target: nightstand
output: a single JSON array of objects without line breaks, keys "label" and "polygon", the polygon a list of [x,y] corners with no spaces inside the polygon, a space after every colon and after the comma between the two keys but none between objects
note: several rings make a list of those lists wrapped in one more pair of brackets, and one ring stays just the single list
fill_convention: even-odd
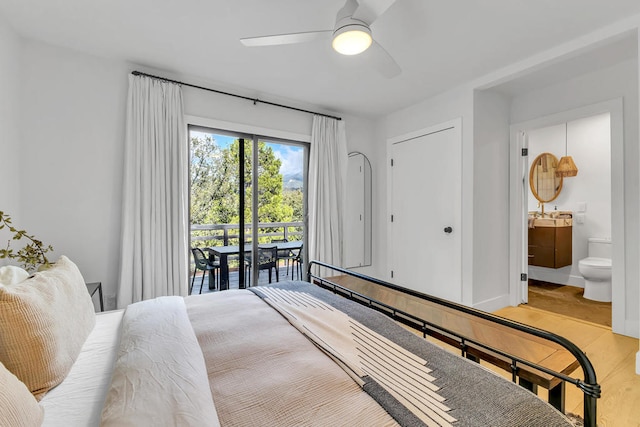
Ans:
[{"label": "nightstand", "polygon": [[96,292],[97,290],[99,297],[100,307],[100,311],[102,312],[104,311],[103,298],[101,282],[93,282],[89,283],[86,283],[86,286],[89,293],[92,298]]}]

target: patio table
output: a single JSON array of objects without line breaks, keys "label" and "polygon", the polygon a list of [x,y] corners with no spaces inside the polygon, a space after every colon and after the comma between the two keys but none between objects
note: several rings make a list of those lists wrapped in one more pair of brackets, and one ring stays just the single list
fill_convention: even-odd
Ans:
[{"label": "patio table", "polygon": [[[237,255],[240,253],[240,245],[230,245],[228,246],[213,246],[205,248],[207,251],[220,257],[220,290],[225,290],[229,289],[229,275],[228,256]],[[259,244],[259,247],[271,247],[276,246],[278,250],[301,250],[303,243],[302,241],[291,241],[289,242],[279,242]],[[252,244],[246,244],[244,247],[244,253],[251,253],[253,248]],[[210,276],[209,285],[209,289],[213,289],[216,285]],[[244,283],[239,283],[239,288],[244,288]]]}]

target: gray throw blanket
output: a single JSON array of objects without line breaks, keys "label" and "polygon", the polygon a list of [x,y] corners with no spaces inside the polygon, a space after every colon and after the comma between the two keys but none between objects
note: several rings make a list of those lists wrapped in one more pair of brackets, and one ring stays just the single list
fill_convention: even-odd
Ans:
[{"label": "gray throw blanket", "polygon": [[[450,353],[410,332],[380,313],[306,282],[284,282],[250,289],[279,311],[285,318],[359,380],[362,387],[402,425],[505,426],[564,426],[571,425],[566,417],[530,392],[475,363]],[[382,355],[379,350],[396,346],[402,351],[390,350]],[[347,342],[346,335],[352,336],[354,344]],[[332,307],[339,313],[326,314]],[[397,382],[405,374],[405,381]],[[422,385],[421,390],[415,389],[418,385]]]}]

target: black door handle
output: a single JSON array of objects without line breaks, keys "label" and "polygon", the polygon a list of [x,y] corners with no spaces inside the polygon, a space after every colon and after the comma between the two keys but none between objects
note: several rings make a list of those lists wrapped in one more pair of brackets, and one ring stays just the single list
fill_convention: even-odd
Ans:
[{"label": "black door handle", "polygon": [[453,231],[452,227],[448,226],[444,228],[444,232],[448,234],[452,232]]}]

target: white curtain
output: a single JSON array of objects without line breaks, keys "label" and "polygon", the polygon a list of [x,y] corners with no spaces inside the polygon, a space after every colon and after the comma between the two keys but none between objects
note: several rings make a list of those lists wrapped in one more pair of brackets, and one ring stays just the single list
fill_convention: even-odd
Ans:
[{"label": "white curtain", "polygon": [[188,148],[184,125],[182,91],[179,85],[141,76],[130,75],[127,111],[123,204],[120,275],[118,287],[117,305],[120,309],[133,302],[165,295],[186,295],[188,270],[188,204],[187,152]]},{"label": "white curtain", "polygon": [[348,154],[346,144],[345,127],[343,122],[326,117],[315,115],[313,121],[310,158],[308,204],[309,219],[308,254],[310,260],[322,261],[333,265],[342,266],[344,261],[343,246],[343,234]]}]

